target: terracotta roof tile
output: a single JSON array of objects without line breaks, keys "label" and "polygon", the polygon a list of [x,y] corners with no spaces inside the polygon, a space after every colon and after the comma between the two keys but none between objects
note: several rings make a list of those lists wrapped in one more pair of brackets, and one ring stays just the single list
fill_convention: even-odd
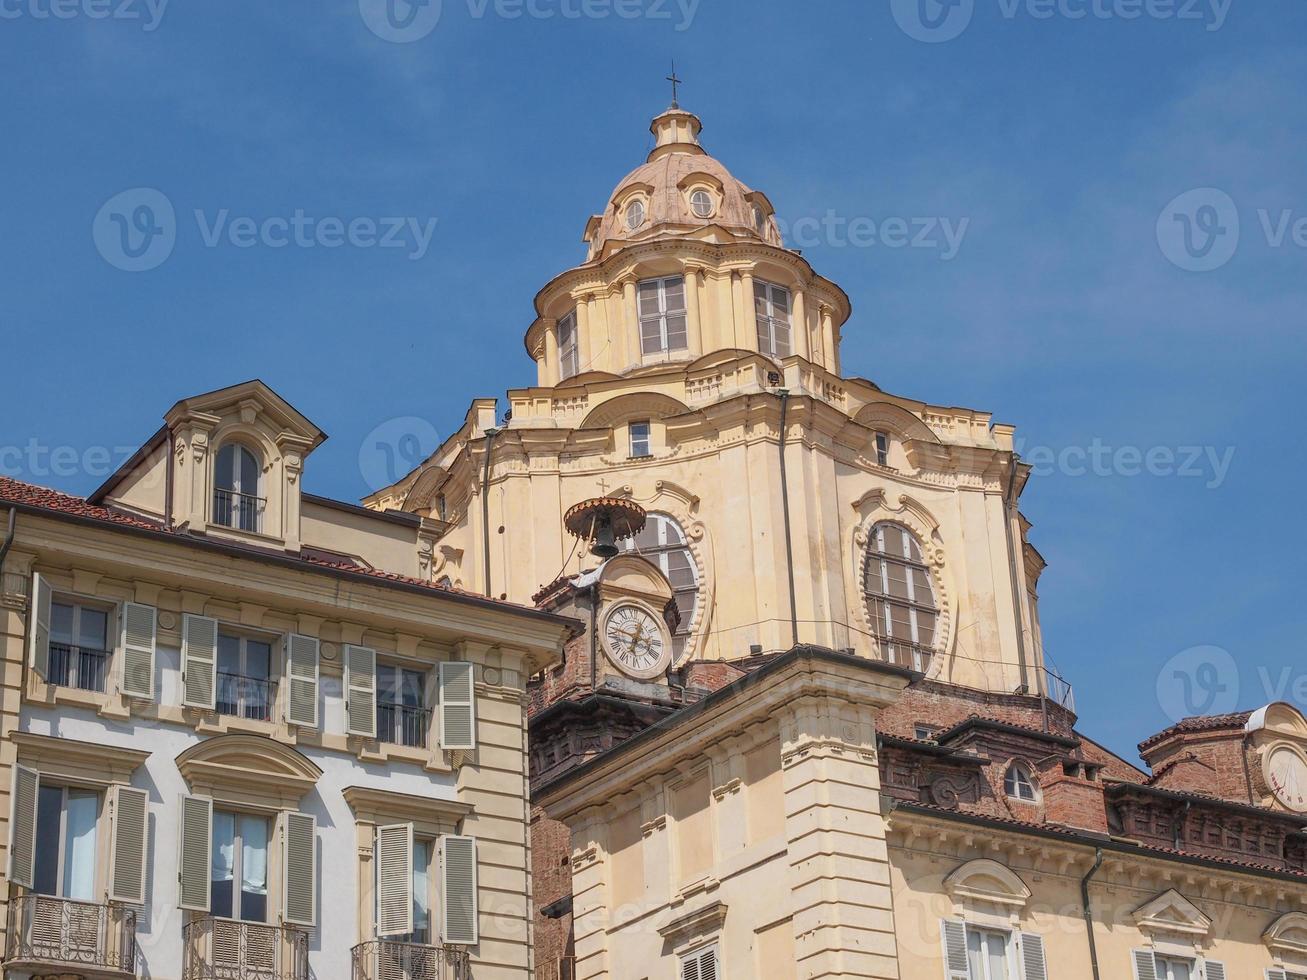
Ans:
[{"label": "terracotta roof tile", "polygon": [[1151,736],[1138,745],[1141,752],[1146,748],[1177,734],[1205,732],[1229,728],[1242,728],[1251,716],[1253,711],[1244,711],[1218,715],[1190,716]]}]

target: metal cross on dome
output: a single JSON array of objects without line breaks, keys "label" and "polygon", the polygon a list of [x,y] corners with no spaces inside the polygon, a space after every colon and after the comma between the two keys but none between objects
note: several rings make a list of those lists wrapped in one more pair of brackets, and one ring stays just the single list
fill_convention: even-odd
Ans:
[{"label": "metal cross on dome", "polygon": [[674,61],[672,63],[672,74],[665,79],[672,83],[672,99],[671,108],[675,109],[679,109],[678,94],[678,86],[684,82],[677,76]]}]

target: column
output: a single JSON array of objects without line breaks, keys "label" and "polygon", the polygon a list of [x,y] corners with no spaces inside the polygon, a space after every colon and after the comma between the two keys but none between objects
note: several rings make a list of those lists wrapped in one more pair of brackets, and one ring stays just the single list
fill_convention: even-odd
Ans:
[{"label": "column", "polygon": [[544,328],[544,350],[542,358],[538,365],[538,379],[541,387],[552,387],[557,384],[559,371],[559,356],[557,326],[557,320],[552,318],[546,318],[542,321]]},{"label": "column", "polygon": [[700,275],[698,267],[686,266],[684,277],[686,300],[688,348],[691,356],[696,358],[702,354],[706,346],[702,333],[699,290]]},{"label": "column", "polygon": [[637,301],[637,283],[633,277],[625,280],[623,284],[623,304],[624,312],[623,321],[620,326],[621,333],[630,343],[633,339],[634,346],[630,347],[629,364],[638,364],[642,359],[642,351],[640,337]]},{"label": "column", "polygon": [[820,309],[821,329],[823,349],[823,366],[832,373],[838,373],[836,350],[833,323],[833,309],[823,304]]},{"label": "column", "polygon": [[737,345],[745,349],[758,350],[757,331],[754,292],[755,287],[753,274],[751,270],[741,272],[741,284],[742,300],[740,324],[740,333],[737,339]]},{"label": "column", "polygon": [[578,350],[578,373],[583,373],[591,369],[596,353],[596,348],[590,333],[589,296],[577,297],[575,310],[576,320],[576,330]]},{"label": "column", "polygon": [[792,352],[806,360],[810,360],[810,344],[806,308],[806,296],[804,290],[798,289],[792,293],[792,335],[793,339]]}]

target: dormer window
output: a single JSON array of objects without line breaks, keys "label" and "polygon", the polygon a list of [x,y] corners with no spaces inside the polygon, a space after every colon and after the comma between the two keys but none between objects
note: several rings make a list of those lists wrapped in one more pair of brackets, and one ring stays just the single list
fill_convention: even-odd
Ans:
[{"label": "dormer window", "polygon": [[644,224],[646,216],[646,209],[643,201],[637,199],[629,204],[626,209],[625,215],[626,225],[629,231],[635,231]]},{"label": "dormer window", "polygon": [[638,296],[642,355],[647,356],[688,349],[685,285],[683,276],[640,281],[638,289]]},{"label": "dormer window", "polygon": [[757,332],[759,349],[763,354],[777,358],[789,356],[791,348],[790,292],[783,287],[760,281],[755,281],[755,297]]},{"label": "dormer window", "polygon": [[266,500],[261,493],[261,466],[254,452],[239,443],[228,443],[219,450],[216,463],[214,485],[213,523],[223,526],[250,532],[260,532]]},{"label": "dormer window", "polygon": [[1031,771],[1024,763],[1014,762],[1007,770],[1004,780],[1004,792],[1011,799],[1027,803],[1034,803],[1038,801],[1038,792]]},{"label": "dormer window", "polygon": [[690,198],[691,207],[695,215],[701,218],[710,218],[715,210],[713,196],[706,190],[700,189],[693,192]]},{"label": "dormer window", "polygon": [[579,373],[579,351],[576,324],[576,313],[572,311],[558,321],[558,342],[560,365],[560,380],[565,380]]}]

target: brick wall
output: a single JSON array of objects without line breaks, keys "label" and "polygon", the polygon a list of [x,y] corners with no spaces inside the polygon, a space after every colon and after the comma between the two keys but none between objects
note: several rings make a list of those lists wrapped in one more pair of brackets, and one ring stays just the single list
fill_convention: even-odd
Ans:
[{"label": "brick wall", "polygon": [[534,898],[536,905],[534,928],[537,974],[541,977],[553,977],[559,958],[572,954],[571,937],[572,918],[570,914],[554,920],[543,916],[539,910],[571,895],[572,881],[570,862],[570,836],[566,826],[545,816],[540,808],[533,808],[530,828]]},{"label": "brick wall", "polygon": [[1202,794],[1242,803],[1257,803],[1250,794],[1249,783],[1256,771],[1253,759],[1249,758],[1242,729],[1215,732],[1179,733],[1143,750],[1145,758],[1155,773],[1153,784],[1161,788]]}]

